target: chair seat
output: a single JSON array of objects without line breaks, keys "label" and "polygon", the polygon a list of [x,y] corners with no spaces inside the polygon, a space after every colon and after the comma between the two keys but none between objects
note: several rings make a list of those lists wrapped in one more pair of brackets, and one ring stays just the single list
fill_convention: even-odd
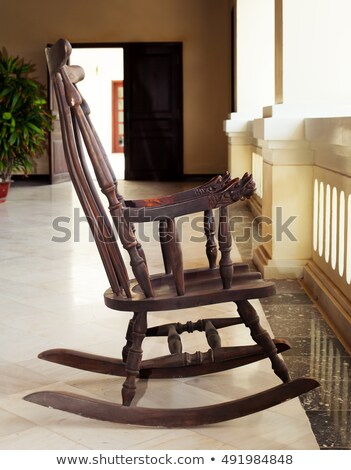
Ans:
[{"label": "chair seat", "polygon": [[177,296],[173,275],[157,274],[150,277],[155,296],[151,298],[146,298],[136,280],[131,281],[132,298],[116,295],[111,288],[107,289],[104,295],[106,305],[112,309],[130,311],[158,311],[188,308],[225,302],[267,297],[275,294],[275,286],[273,282],[263,281],[259,272],[250,272],[247,264],[241,263],[234,263],[232,286],[228,289],[223,289],[219,268],[211,269],[205,268],[184,270],[185,292],[184,296]]}]

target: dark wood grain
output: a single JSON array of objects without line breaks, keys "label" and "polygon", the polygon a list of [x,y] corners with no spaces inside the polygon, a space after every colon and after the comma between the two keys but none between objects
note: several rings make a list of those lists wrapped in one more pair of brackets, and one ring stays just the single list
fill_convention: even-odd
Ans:
[{"label": "dark wood grain", "polygon": [[[240,367],[250,363],[259,361],[267,357],[260,346],[256,345],[251,345],[247,346],[235,346],[223,348],[223,351],[217,353],[214,357],[214,361],[204,364],[188,363],[184,363],[184,357],[168,356],[156,357],[152,359],[142,361],[140,366],[139,377],[144,379],[184,377],[191,377],[200,375],[204,375]],[[96,373],[126,377],[125,362],[119,359],[68,349],[57,348],[41,352],[39,356],[42,360]],[[291,346],[283,339],[273,339],[279,353],[289,350]]]},{"label": "dark wood grain", "polygon": [[70,412],[78,415],[109,422],[149,426],[178,427],[183,427],[206,425],[229,420],[255,413],[279,404],[316,388],[319,384],[313,378],[301,378],[246,397],[218,404],[193,408],[171,409],[156,409],[137,407],[127,407],[114,403],[64,392],[53,392],[49,391],[37,392],[26,396],[25,400],[52,408]]}]

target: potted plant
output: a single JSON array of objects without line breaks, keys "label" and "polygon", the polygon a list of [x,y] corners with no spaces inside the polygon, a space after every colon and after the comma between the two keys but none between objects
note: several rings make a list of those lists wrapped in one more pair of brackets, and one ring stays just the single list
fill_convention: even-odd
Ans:
[{"label": "potted plant", "polygon": [[0,202],[4,202],[11,180],[11,176],[14,171],[19,171],[28,176],[33,168],[33,158],[40,156],[45,149],[48,133],[52,128],[53,115],[48,111],[45,87],[35,79],[28,76],[35,71],[35,66],[17,57],[10,57],[4,48],[0,53]]}]

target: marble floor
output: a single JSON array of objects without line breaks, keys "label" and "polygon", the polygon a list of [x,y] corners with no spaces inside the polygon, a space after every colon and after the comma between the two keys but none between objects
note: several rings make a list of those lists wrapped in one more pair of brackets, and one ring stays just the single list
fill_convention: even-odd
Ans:
[{"label": "marble floor", "polygon": [[[21,399],[28,393],[46,389],[71,391],[115,401],[120,401],[121,379],[79,371],[37,359],[38,353],[46,349],[59,347],[74,348],[102,355],[119,356],[129,315],[110,310],[104,306],[102,295],[108,284],[96,249],[89,236],[86,222],[70,183],[51,185],[16,182],[11,189],[8,201],[0,206],[0,435],[0,449],[151,449],[288,449],[350,448],[350,412],[348,396],[350,359],[337,342],[317,311],[296,282],[278,282],[278,295],[261,304],[257,299],[253,301],[264,327],[292,342],[294,351],[283,354],[293,376],[313,375],[325,385],[317,392],[304,397],[301,403],[298,398],[259,413],[216,425],[181,429],[149,428],[105,423],[34,405]],[[141,381],[136,400],[140,406],[200,406],[247,395],[278,384],[277,380],[267,360],[237,369],[202,377],[161,381]],[[199,219],[195,216],[182,224],[183,245],[185,265],[197,267],[206,263],[203,244],[200,240]],[[168,194],[191,186],[184,183],[150,184],[122,181],[120,191],[132,198],[144,197],[159,194]],[[176,320],[184,321],[233,311],[233,304],[222,304],[183,312]],[[142,240],[148,239],[149,268],[152,273],[162,270],[152,224],[146,231],[138,234]],[[233,336],[239,344],[249,344],[251,339],[246,328],[241,325],[222,331],[222,341],[226,345]],[[158,339],[146,338],[144,345],[145,358],[167,353],[166,345]],[[193,334],[186,337],[185,346],[189,352],[206,349],[202,335]],[[248,246],[233,249],[233,259],[238,261],[248,255]],[[150,315],[149,326],[165,321],[160,314]],[[190,237],[195,228],[197,244]]]},{"label": "marble floor", "polygon": [[[275,280],[278,295],[261,300],[262,308],[275,336],[281,336],[288,340],[292,348],[283,354],[292,376],[311,376],[315,378],[321,383],[321,387],[299,398],[310,421],[314,434],[321,449],[351,449],[351,358],[324,320],[322,315],[303,289],[303,283],[298,280]],[[236,245],[242,259],[250,263],[255,243],[257,227],[252,215],[247,206],[243,204],[236,208],[236,214],[240,214],[242,220],[238,235],[240,240],[240,235],[246,227],[250,227],[253,234],[250,240]]]}]

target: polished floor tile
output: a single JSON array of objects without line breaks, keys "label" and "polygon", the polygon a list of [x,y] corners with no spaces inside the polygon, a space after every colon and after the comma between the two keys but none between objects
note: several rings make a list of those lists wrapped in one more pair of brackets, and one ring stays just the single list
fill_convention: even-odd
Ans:
[{"label": "polished floor tile", "polygon": [[[321,449],[351,449],[350,431],[351,427],[351,402],[350,398],[351,382],[351,357],[345,350],[323,318],[320,312],[304,291],[299,281],[295,280],[275,280],[277,295],[266,299],[262,299],[261,303],[267,319],[275,335],[284,337],[291,344],[291,349],[284,353],[285,361],[293,377],[302,376],[312,376],[320,382],[321,386],[307,394],[301,396],[300,401],[310,421],[311,426]],[[237,247],[244,260],[246,255],[252,248],[250,241],[247,246],[238,244]],[[248,220],[252,219],[250,212],[244,207],[242,212]]]},{"label": "polished floor tile", "polygon": [[[351,371],[351,358],[346,352],[307,295],[298,291],[299,287],[296,280],[289,294],[293,296],[298,295],[298,301],[290,304],[287,296],[285,303],[281,299],[289,293],[282,294],[277,299],[277,304],[264,305],[265,312],[274,332],[282,331],[286,338],[292,346],[285,356],[285,360],[292,374],[299,376],[313,376],[320,382],[321,386],[310,393],[300,397],[300,401],[306,411],[317,440],[322,449],[351,449],[350,429],[351,423],[351,403],[350,399]],[[280,291],[289,289],[285,282],[277,281],[277,286]]]}]

